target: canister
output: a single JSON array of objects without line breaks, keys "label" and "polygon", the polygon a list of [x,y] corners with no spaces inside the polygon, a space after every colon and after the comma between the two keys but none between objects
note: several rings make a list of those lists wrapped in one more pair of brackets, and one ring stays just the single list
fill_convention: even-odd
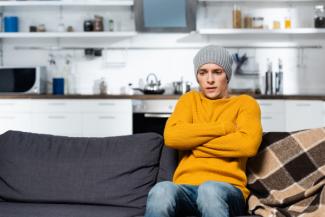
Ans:
[{"label": "canister", "polygon": [[19,20],[17,16],[8,16],[4,17],[4,31],[7,32],[18,32],[19,26]]}]

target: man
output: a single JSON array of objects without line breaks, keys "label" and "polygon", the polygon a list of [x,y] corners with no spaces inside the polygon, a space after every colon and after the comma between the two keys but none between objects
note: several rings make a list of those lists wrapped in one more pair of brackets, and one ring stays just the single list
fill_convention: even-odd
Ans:
[{"label": "man", "polygon": [[179,164],[174,174],[173,182],[161,182],[155,185],[149,192],[145,217],[168,217],[182,215],[193,215],[205,217],[224,217],[240,215],[244,214],[245,202],[249,194],[246,184],[247,180],[245,170],[247,158],[255,155],[261,142],[262,132],[259,107],[256,101],[248,95],[230,96],[228,92],[228,84],[231,78],[232,70],[232,57],[225,48],[211,45],[199,50],[194,59],[195,74],[200,87],[200,91],[192,91],[180,97],[173,113],[166,123],[164,137],[166,145],[172,148],[180,150],[181,155]]}]

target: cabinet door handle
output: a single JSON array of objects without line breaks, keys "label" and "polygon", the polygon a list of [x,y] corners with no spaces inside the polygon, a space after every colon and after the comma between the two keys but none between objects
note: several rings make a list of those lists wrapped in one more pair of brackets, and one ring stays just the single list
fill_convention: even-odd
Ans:
[{"label": "cabinet door handle", "polygon": [[115,106],[115,103],[103,102],[102,103],[98,103],[99,106]]},{"label": "cabinet door handle", "polygon": [[98,116],[98,119],[105,120],[110,119],[114,119],[117,117],[113,116]]},{"label": "cabinet door handle", "polygon": [[274,104],[270,103],[260,103],[260,106],[272,106]]},{"label": "cabinet door handle", "polygon": [[274,118],[270,116],[263,116],[262,119],[265,120],[272,120]]},{"label": "cabinet door handle", "polygon": [[62,119],[66,119],[66,116],[48,116],[48,119],[58,119],[56,120]]},{"label": "cabinet door handle", "polygon": [[0,116],[0,119],[7,120],[13,120],[17,118],[13,116],[12,116]]},{"label": "cabinet door handle", "polygon": [[1,103],[0,106],[14,106],[16,104],[14,103]]},{"label": "cabinet door handle", "polygon": [[171,114],[161,113],[146,113],[145,112],[144,117],[149,118],[169,118]]},{"label": "cabinet door handle", "polygon": [[296,106],[299,107],[309,107],[312,105],[308,103],[297,103]]},{"label": "cabinet door handle", "polygon": [[62,102],[63,103],[59,102],[56,102],[58,103],[48,103],[48,105],[53,106],[64,106],[67,104]]}]

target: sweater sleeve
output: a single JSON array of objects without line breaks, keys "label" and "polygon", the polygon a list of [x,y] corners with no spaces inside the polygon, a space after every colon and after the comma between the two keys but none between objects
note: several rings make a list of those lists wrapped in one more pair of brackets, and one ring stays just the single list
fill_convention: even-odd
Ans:
[{"label": "sweater sleeve", "polygon": [[234,123],[230,122],[216,123],[218,122],[210,123],[193,123],[192,109],[189,96],[185,94],[179,100],[176,106],[174,111],[170,117],[167,121],[164,132],[164,138],[166,146],[176,149],[181,150],[190,150],[197,146],[201,145],[213,139],[227,134],[234,131],[235,127]]},{"label": "sweater sleeve", "polygon": [[243,101],[242,106],[239,111],[237,118],[236,125],[236,131],[220,137],[211,140],[198,147],[194,148],[192,152],[195,157],[207,157],[205,158],[214,157],[251,157],[256,154],[262,139],[261,113],[259,106],[255,100],[252,99]]}]

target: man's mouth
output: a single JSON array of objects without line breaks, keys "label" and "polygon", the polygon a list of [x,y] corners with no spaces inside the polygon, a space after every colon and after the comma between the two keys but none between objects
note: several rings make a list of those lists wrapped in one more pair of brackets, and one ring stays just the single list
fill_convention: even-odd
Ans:
[{"label": "man's mouth", "polygon": [[206,90],[209,91],[213,91],[217,89],[217,87],[207,87]]}]

